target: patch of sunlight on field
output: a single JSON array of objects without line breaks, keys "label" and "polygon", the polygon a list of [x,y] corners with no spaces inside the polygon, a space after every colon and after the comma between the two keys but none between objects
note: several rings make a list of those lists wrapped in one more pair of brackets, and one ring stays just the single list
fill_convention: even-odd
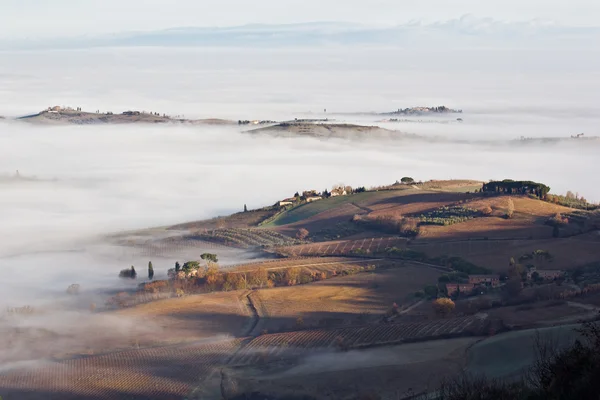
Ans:
[{"label": "patch of sunlight on field", "polygon": [[415,193],[411,190],[391,190],[387,191],[382,191],[358,193],[348,196],[333,197],[301,205],[293,208],[283,213],[279,216],[269,223],[264,225],[266,227],[273,227],[291,224],[310,218],[318,214],[341,206],[345,204],[355,203],[361,206],[367,206],[381,200],[393,197]]}]

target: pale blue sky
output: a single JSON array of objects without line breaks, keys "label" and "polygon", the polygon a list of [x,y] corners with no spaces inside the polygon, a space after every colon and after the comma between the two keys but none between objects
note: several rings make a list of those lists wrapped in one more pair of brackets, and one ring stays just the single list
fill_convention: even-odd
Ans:
[{"label": "pale blue sky", "polygon": [[417,19],[430,22],[455,18],[465,14],[473,14],[479,17],[491,17],[501,20],[524,20],[537,19],[552,20],[566,25],[585,26],[597,25],[600,15],[600,1],[596,0],[488,0],[424,0],[418,1],[392,0],[183,0],[0,0],[0,38],[48,37],[106,33],[133,30],[153,30],[185,26],[228,26],[252,23],[290,23],[314,21],[340,21],[361,22],[367,24],[395,24]]}]

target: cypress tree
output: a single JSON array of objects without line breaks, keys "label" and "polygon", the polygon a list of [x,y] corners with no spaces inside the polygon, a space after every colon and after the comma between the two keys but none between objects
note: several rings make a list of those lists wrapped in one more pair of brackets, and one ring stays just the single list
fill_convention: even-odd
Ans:
[{"label": "cypress tree", "polygon": [[151,260],[148,264],[148,276],[149,280],[153,280],[154,274],[153,266]]},{"label": "cypress tree", "polygon": [[133,265],[131,267],[131,271],[130,276],[133,280],[134,279],[137,277],[137,273]]},{"label": "cypress tree", "polygon": [[175,264],[175,272],[178,273],[180,271],[181,267],[178,261]]}]

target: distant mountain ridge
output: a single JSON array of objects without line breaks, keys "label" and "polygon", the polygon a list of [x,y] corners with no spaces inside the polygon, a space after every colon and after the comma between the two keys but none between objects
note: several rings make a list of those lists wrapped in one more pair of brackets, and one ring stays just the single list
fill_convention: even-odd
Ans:
[{"label": "distant mountain ridge", "polygon": [[471,15],[466,15],[459,18],[432,23],[414,21],[394,26],[373,26],[344,22],[318,22],[291,24],[256,24],[228,27],[183,27],[157,31],[141,32],[128,32],[102,36],[31,40],[16,42],[0,42],[0,49],[106,47],[134,46],[213,46],[222,47],[249,46],[303,46],[326,45],[375,45],[413,47],[440,45],[447,46],[500,46],[505,45],[516,46],[557,46],[564,45],[570,47],[574,45],[591,46],[600,39],[600,27],[577,27],[563,26],[551,21],[535,20],[519,22],[511,22],[499,21],[492,18],[478,18]]}]

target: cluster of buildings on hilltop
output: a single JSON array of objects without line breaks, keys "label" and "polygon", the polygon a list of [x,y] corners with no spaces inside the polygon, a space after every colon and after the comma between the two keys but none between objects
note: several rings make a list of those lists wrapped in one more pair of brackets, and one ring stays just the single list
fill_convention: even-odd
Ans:
[{"label": "cluster of buildings on hilltop", "polygon": [[349,194],[347,189],[342,187],[336,187],[329,192],[327,191],[320,193],[314,190],[303,191],[301,196],[298,192],[294,197],[286,198],[278,202],[279,207],[284,207],[298,203],[302,201],[309,203],[331,197],[344,196]]},{"label": "cluster of buildings on hilltop", "polygon": [[[468,283],[449,283],[445,284],[448,295],[452,295],[458,293],[470,293],[477,288],[494,288],[501,285],[500,276],[498,275],[468,275]],[[531,268],[527,273],[527,279],[532,281],[534,273],[537,273],[538,279],[545,281],[552,281],[560,278],[564,276],[564,271],[558,270],[536,270],[535,268]]]}]

